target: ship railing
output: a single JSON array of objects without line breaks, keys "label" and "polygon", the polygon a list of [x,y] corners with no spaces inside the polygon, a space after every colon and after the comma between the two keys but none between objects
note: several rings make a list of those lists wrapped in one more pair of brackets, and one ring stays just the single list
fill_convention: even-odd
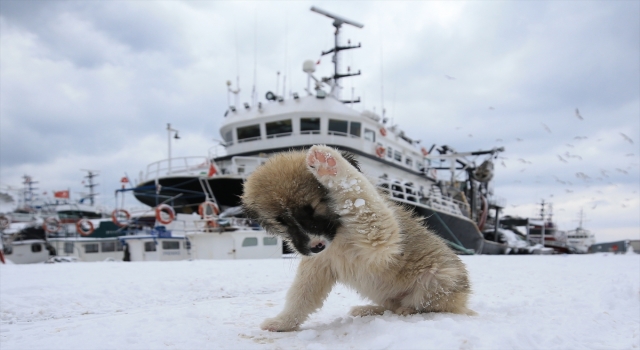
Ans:
[{"label": "ship railing", "polygon": [[232,231],[241,229],[248,230],[262,230],[262,227],[255,221],[245,218],[239,218],[232,217],[228,218],[218,218],[190,220],[176,220],[172,228],[172,232],[181,234],[185,234],[193,232],[211,232]]},{"label": "ship railing", "polygon": [[254,137],[253,137],[241,139],[238,140],[238,143],[242,143],[254,141],[261,140],[261,136],[256,136]]},{"label": "ship railing", "polygon": [[328,135],[331,136],[337,136],[355,138],[360,138],[360,136],[355,135],[348,133],[336,131],[328,131]]},{"label": "ship railing", "polygon": [[280,133],[267,135],[267,139],[277,138],[282,137],[290,136],[294,134],[291,132],[287,132],[285,133]]},{"label": "ship railing", "polygon": [[300,134],[303,135],[320,135],[321,133],[321,131],[319,130],[307,130],[305,131],[301,131]]},{"label": "ship railing", "polygon": [[192,156],[190,157],[183,157],[166,159],[152,163],[147,166],[146,176],[146,180],[154,179],[165,176],[174,175],[198,175],[208,170],[209,164],[207,157],[201,156]]},{"label": "ship railing", "polygon": [[413,185],[403,184],[402,182],[395,180],[379,179],[377,186],[381,187],[384,193],[388,194],[391,199],[408,204],[425,207],[460,216],[468,216],[463,213],[469,213],[469,208],[468,204],[445,196],[438,192],[432,191],[425,197],[422,192],[416,189]]}]

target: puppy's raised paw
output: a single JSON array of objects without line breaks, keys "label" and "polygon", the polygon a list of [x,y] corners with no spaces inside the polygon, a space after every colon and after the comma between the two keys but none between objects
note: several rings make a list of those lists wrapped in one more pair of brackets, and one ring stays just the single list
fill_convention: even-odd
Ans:
[{"label": "puppy's raised paw", "polygon": [[361,306],[358,306],[352,307],[350,311],[350,315],[356,317],[360,317],[377,315],[381,315],[387,310],[384,307],[376,305],[365,305]]},{"label": "puppy's raised paw", "polygon": [[336,176],[338,171],[337,165],[336,152],[330,148],[325,146],[314,146],[307,152],[307,164],[312,172],[318,177],[329,176]]},{"label": "puppy's raised paw", "polygon": [[275,332],[283,332],[294,331],[298,329],[298,324],[294,321],[289,319],[278,317],[271,318],[264,320],[260,326],[260,329]]}]

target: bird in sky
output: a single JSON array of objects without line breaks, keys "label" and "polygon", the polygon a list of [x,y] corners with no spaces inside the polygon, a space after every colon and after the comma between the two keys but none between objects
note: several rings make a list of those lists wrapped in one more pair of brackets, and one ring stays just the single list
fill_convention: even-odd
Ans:
[{"label": "bird in sky", "polygon": [[630,153],[625,155],[627,156],[625,157],[632,157],[636,155],[634,153]]},{"label": "bird in sky", "polygon": [[625,170],[618,168],[615,169],[615,170],[624,174],[628,174],[629,173]]},{"label": "bird in sky", "polygon": [[459,126],[454,129],[458,130],[462,128],[463,127]]},{"label": "bird in sky", "polygon": [[620,131],[620,135],[627,141],[632,144],[633,144],[633,140],[629,137],[623,133],[621,132]]},{"label": "bird in sky", "polygon": [[491,106],[487,109],[491,110],[495,110],[495,108]]},{"label": "bird in sky", "polygon": [[601,174],[605,177],[609,177],[607,174],[608,171],[603,169],[599,169],[601,170]]},{"label": "bird in sky", "polygon": [[581,179],[586,180],[590,179],[590,177],[584,173],[582,172],[578,172],[577,174],[576,172],[576,177]]},{"label": "bird in sky", "polygon": [[541,123],[544,128],[547,132],[552,133],[551,129],[545,124],[543,123]]},{"label": "bird in sky", "polygon": [[445,77],[449,80],[456,80],[456,78],[449,75],[445,75]]},{"label": "bird in sky", "polygon": [[502,166],[506,168],[507,167],[504,161],[501,161]]},{"label": "bird in sky", "polygon": [[584,119],[581,115],[578,108],[576,108],[575,113],[577,118],[581,120],[585,120]]},{"label": "bird in sky", "polygon": [[570,144],[566,144],[567,147],[574,148],[574,145]]},{"label": "bird in sky", "polygon": [[573,193],[573,190],[567,189],[565,189],[566,193]]},{"label": "bird in sky", "polygon": [[474,136],[472,134],[468,134],[468,137],[472,138]]},{"label": "bird in sky", "polygon": [[520,138],[516,138],[517,141],[519,142],[524,141]]},{"label": "bird in sky", "polygon": [[585,136],[577,136],[575,137],[574,138],[574,139],[579,140],[587,139],[587,137]]},{"label": "bird in sky", "polygon": [[501,138],[497,139],[496,138],[496,142],[503,142],[503,139],[499,139]]},{"label": "bird in sky", "polygon": [[566,163],[568,163],[562,156],[558,155],[557,154],[558,159],[563,162]]}]

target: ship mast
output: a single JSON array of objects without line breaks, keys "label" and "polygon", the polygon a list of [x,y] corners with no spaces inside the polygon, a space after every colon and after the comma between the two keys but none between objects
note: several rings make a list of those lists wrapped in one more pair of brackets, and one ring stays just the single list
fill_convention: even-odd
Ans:
[{"label": "ship mast", "polygon": [[[332,61],[334,64],[334,73],[332,77],[327,79],[332,79],[331,85],[331,90],[330,94],[336,99],[340,100],[340,98],[342,88],[338,82],[342,78],[360,75],[362,72],[343,74],[339,73],[340,51],[349,49],[360,48],[362,44],[354,45],[340,46],[339,43],[340,30],[343,24],[348,24],[362,29],[364,25],[351,20],[346,19],[337,15],[332,14],[316,7],[312,5],[311,11],[324,15],[330,18],[334,19],[333,25],[336,29],[335,31],[334,48],[327,51],[323,51],[321,54],[322,56],[333,53]],[[341,100],[344,103],[356,103],[360,102],[360,97],[356,100]]]}]

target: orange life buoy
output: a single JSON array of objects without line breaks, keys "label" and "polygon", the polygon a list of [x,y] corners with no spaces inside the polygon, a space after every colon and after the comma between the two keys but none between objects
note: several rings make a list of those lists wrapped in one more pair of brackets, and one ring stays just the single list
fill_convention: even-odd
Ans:
[{"label": "orange life buoy", "polygon": [[199,215],[204,219],[208,219],[218,215],[220,212],[218,206],[213,202],[209,201],[205,201],[199,205],[198,212]]},{"label": "orange life buoy", "polygon": [[61,226],[60,220],[57,219],[59,218],[53,217],[48,217],[44,220],[43,225],[43,229],[48,233],[52,233],[56,232],[60,230]]},{"label": "orange life buoy", "polygon": [[220,226],[216,220],[207,220],[206,225],[209,228],[216,228]]},{"label": "orange life buoy", "polygon": [[83,236],[87,236],[91,235],[94,231],[94,226],[92,222],[86,219],[80,219],[76,224],[76,229],[79,234]]},{"label": "orange life buoy", "polygon": [[[162,224],[166,225],[171,223],[174,219],[175,217],[175,213],[174,209],[170,206],[166,204],[162,204],[155,208],[156,216],[156,220]],[[164,219],[163,214],[167,216],[169,217]]]},{"label": "orange life buoy", "polygon": [[383,158],[385,154],[385,148],[381,146],[377,146],[375,151],[377,156],[381,158]]},{"label": "orange life buoy", "polygon": [[383,136],[386,136],[386,132],[387,133],[385,128],[383,127],[381,127],[379,131],[381,132],[379,133]]},{"label": "orange life buoy", "polygon": [[113,222],[114,223],[119,226],[126,226],[131,217],[130,213],[127,210],[123,209],[117,209],[112,212],[111,218]]},{"label": "orange life buoy", "polygon": [[422,147],[421,150],[422,153],[424,157],[428,156],[429,152],[425,149],[427,148]]}]

